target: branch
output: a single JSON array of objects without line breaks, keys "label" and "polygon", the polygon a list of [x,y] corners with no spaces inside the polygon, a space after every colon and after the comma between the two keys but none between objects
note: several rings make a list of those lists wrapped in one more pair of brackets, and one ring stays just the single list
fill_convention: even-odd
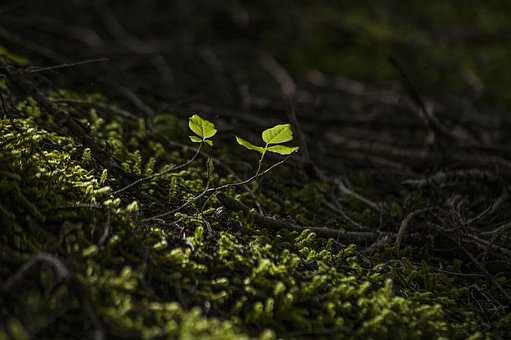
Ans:
[{"label": "branch", "polygon": [[251,209],[242,203],[220,192],[217,197],[222,204],[228,209],[232,211],[242,211],[253,217],[256,223],[260,226],[278,230],[283,229],[289,229],[298,231],[302,231],[306,229],[310,230],[322,237],[341,239],[350,242],[371,242],[377,239],[382,233],[374,232],[356,232],[344,231],[323,227],[304,227],[294,223],[281,221],[252,211]]},{"label": "branch", "polygon": [[12,276],[2,285],[2,290],[7,291],[11,289],[17,282],[21,280],[24,275],[36,264],[40,262],[48,263],[50,265],[54,268],[59,280],[64,280],[70,278],[70,272],[66,267],[59,259],[52,255],[47,253],[41,252],[33,257],[32,259],[25,264]]},{"label": "branch", "polygon": [[337,181],[337,187],[341,192],[343,194],[350,196],[355,199],[365,204],[374,210],[379,213],[381,212],[381,209],[379,205],[348,188],[343,182],[344,181],[341,180]]},{"label": "branch", "polygon": [[259,167],[256,174],[249,178],[239,182],[234,183],[230,183],[217,187],[209,188],[209,179],[205,189],[201,193],[187,201],[178,207],[170,211],[163,213],[150,217],[143,219],[142,222],[145,222],[157,219],[171,215],[183,209],[199,199],[205,195],[209,193],[213,194],[215,192],[235,186],[243,186],[264,175],[277,166],[285,162],[289,157],[289,156],[284,159],[280,161],[275,163],[271,166],[262,172],[261,173]]},{"label": "branch", "polygon": [[325,177],[321,171],[315,165],[311,159],[305,135],[297,118],[294,107],[294,103],[297,91],[297,87],[294,81],[285,68],[277,62],[277,60],[267,53],[263,53],[260,58],[260,62],[263,67],[275,80],[279,84],[281,92],[285,99],[288,100],[290,109],[285,112],[290,122],[294,127],[296,131],[297,137],[301,152],[303,162],[311,167],[314,174],[320,179],[325,179]]},{"label": "branch", "polygon": [[439,136],[443,137],[449,141],[459,142],[463,140],[466,143],[470,145],[479,145],[476,141],[471,138],[458,136],[443,125],[440,122],[436,116],[429,110],[414,84],[403,68],[402,68],[397,59],[391,56],[389,59],[391,65],[395,67],[399,74],[405,88],[413,102],[418,106],[420,114],[419,115],[433,134],[434,137]]},{"label": "branch", "polygon": [[488,171],[477,169],[468,169],[466,170],[458,170],[447,172],[440,171],[427,178],[415,180],[407,180],[403,181],[403,185],[404,184],[420,188],[434,184],[442,184],[459,178],[472,179],[485,180],[489,182],[496,182],[500,179],[495,175]]},{"label": "branch", "polygon": [[144,181],[150,180],[151,179],[156,178],[172,171],[175,171],[186,167],[194,161],[200,153],[202,146],[202,142],[197,149],[195,153],[192,158],[185,162],[181,164],[176,165],[172,167],[157,173],[139,179],[135,181],[112,193],[114,195],[118,194]]},{"label": "branch", "polygon": [[427,208],[419,209],[412,212],[405,217],[402,221],[398,232],[396,237],[395,244],[396,249],[399,251],[402,241],[408,229],[408,227],[412,219],[419,215],[432,209],[433,208]]}]

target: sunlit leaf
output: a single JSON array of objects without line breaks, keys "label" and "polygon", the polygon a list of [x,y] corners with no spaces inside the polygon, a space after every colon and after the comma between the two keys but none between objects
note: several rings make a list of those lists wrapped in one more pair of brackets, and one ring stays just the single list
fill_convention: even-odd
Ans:
[{"label": "sunlit leaf", "polygon": [[268,151],[282,155],[288,155],[298,151],[299,149],[299,147],[292,147],[284,145],[274,145],[267,148]]},{"label": "sunlit leaf", "polygon": [[273,127],[263,131],[262,136],[263,141],[268,144],[278,144],[290,141],[293,139],[293,133],[290,124],[280,124]]},{"label": "sunlit leaf", "polygon": [[256,151],[260,153],[264,153],[266,149],[260,146],[253,145],[253,144],[237,136],[236,135],[236,139],[237,143],[250,150],[252,150]]},{"label": "sunlit leaf", "polygon": [[208,139],[204,140],[204,142],[210,146],[213,146],[213,141]]},{"label": "sunlit leaf", "polygon": [[190,130],[203,139],[210,138],[215,135],[217,131],[213,123],[195,114],[189,118],[189,126]]},{"label": "sunlit leaf", "polygon": [[201,143],[202,141],[202,139],[196,136],[189,136],[190,140],[194,143]]}]

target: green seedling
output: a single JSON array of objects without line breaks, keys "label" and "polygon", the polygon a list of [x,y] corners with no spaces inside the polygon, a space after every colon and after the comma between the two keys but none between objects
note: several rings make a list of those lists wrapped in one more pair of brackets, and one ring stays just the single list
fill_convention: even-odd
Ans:
[{"label": "green seedling", "polygon": [[205,143],[212,147],[213,141],[209,139],[214,136],[217,132],[215,125],[211,122],[195,114],[189,118],[189,128],[195,135],[188,136],[193,143]]},{"label": "green seedling", "polygon": [[256,151],[260,153],[264,156],[268,152],[276,153],[282,155],[289,155],[295,152],[297,152],[299,148],[295,146],[291,146],[283,145],[282,144],[293,140],[293,132],[290,124],[279,124],[271,128],[264,130],[261,135],[262,139],[265,144],[264,146],[255,145],[244,139],[240,137],[236,136],[237,143],[246,148],[250,150]]}]

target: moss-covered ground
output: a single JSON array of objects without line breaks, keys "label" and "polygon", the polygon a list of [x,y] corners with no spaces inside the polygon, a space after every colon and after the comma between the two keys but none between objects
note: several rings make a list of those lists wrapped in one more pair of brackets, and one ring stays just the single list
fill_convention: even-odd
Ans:
[{"label": "moss-covered ground", "polygon": [[[75,24],[65,20],[66,7],[48,17],[34,13],[42,8],[24,9],[31,21],[8,15],[19,36],[0,24],[5,46],[0,48],[0,339],[250,339],[505,339],[511,336],[510,209],[509,119],[502,114],[509,103],[503,88],[491,83],[483,90],[477,85],[496,75],[468,38],[454,45],[453,51],[470,52],[455,74],[430,74],[420,67],[425,61],[449,67],[454,61],[446,51],[449,45],[430,51],[436,27],[452,23],[454,33],[476,14],[465,8],[459,13],[447,5],[428,5],[426,14],[411,6],[412,17],[398,16],[393,2],[369,10],[363,6],[321,6],[302,2],[289,10],[263,2],[259,5],[209,5],[194,27],[178,21],[173,42],[137,41],[115,28],[116,15],[135,31],[142,24],[128,19],[135,12],[127,5],[98,3],[94,9],[105,16],[84,13]],[[302,151],[260,178],[243,185],[224,186],[253,176],[258,158],[235,144],[233,135],[257,136],[259,129],[294,118],[281,112],[296,110],[305,138],[297,138]],[[199,152],[188,139],[187,116],[197,111],[216,122],[220,132],[213,148],[205,145]],[[404,68],[425,81],[420,91],[381,56],[401,45],[406,54],[420,49],[430,52]],[[490,4],[476,17],[481,23],[477,34],[499,34],[503,19]],[[296,80],[297,93],[288,99],[278,75],[280,66],[265,50],[274,52]],[[63,65],[68,61],[65,46],[74,46],[82,58],[107,55],[119,63],[97,61],[79,65]],[[322,22],[303,21],[297,33],[287,21],[310,11]],[[140,34],[151,32],[160,20],[157,1],[147,1],[153,19]],[[355,39],[354,46],[335,46],[335,31]],[[497,61],[508,45],[497,42],[487,58]],[[61,36],[79,43],[66,45],[53,31],[59,26],[72,28]],[[405,36],[401,35],[410,17],[422,23]],[[219,15],[232,14],[228,27],[216,26]],[[433,91],[440,81],[453,96],[441,96]],[[174,9],[186,17],[190,6],[180,2]],[[283,158],[273,155],[264,161],[265,168]],[[245,11],[256,25],[242,26]],[[225,186],[223,191],[205,193],[204,189]],[[395,16],[405,18],[397,24],[386,22]],[[38,22],[44,29],[34,33],[30,28]],[[472,81],[463,82],[461,74],[473,74]],[[385,88],[395,76],[402,83]],[[105,30],[96,29],[96,19],[105,24]],[[78,8],[88,11],[90,6],[77,1]],[[166,50],[169,45],[182,47],[178,52]],[[275,12],[261,16],[269,5]],[[262,59],[257,68],[248,60]],[[381,44],[377,54],[367,51]],[[81,44],[90,44],[90,56]],[[34,67],[59,64],[61,68]],[[426,115],[433,106],[437,116]],[[446,19],[435,14],[448,11]],[[359,79],[352,82],[337,75]],[[305,158],[304,145],[312,155]],[[245,46],[248,40],[259,49]],[[345,10],[340,24],[335,20]],[[271,35],[270,28],[282,31]]]}]

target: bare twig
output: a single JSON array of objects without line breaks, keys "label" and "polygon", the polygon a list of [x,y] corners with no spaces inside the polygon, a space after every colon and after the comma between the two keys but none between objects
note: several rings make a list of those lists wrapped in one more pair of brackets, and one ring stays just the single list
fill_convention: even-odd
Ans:
[{"label": "bare twig", "polygon": [[208,193],[209,193],[211,189],[209,187],[209,179],[203,191],[189,200],[188,200],[179,206],[169,211],[153,216],[146,218],[141,220],[141,222],[147,222],[161,219],[162,218],[176,213],[187,207],[194,202],[198,200]]},{"label": "bare twig", "polygon": [[108,83],[114,87],[118,92],[120,94],[124,97],[129,101],[148,118],[153,118],[156,114],[154,110],[150,107],[138,96],[131,90],[127,88],[114,83],[108,81]]},{"label": "bare twig", "polygon": [[270,75],[276,80],[280,87],[282,95],[287,99],[291,99],[295,97],[296,93],[296,85],[294,81],[287,71],[270,55],[267,53],[262,53],[260,60],[261,64]]},{"label": "bare twig", "polygon": [[391,56],[389,59],[390,63],[395,67],[399,74],[403,84],[413,102],[418,106],[421,118],[433,134],[434,137],[443,137],[450,141],[458,142],[462,141],[466,144],[477,145],[478,143],[471,138],[459,136],[457,135],[441,124],[437,117],[428,109],[426,104],[408,75],[400,64],[397,59]]},{"label": "bare twig", "polygon": [[463,247],[461,247],[462,249],[471,260],[487,277],[511,304],[511,297],[509,294],[495,278],[491,273],[489,273],[485,266],[479,261],[477,259],[473,254]]},{"label": "bare twig", "polygon": [[408,229],[408,227],[412,219],[419,215],[423,213],[431,210],[433,208],[422,208],[424,209],[419,209],[412,212],[405,217],[402,221],[396,237],[395,244],[395,248],[399,251],[403,239]]},{"label": "bare twig", "polygon": [[39,262],[43,262],[49,264],[54,268],[57,275],[60,281],[64,280],[70,277],[70,272],[62,262],[56,257],[48,253],[41,252],[36,255],[19,269],[15,274],[5,281],[5,282],[2,286],[2,290],[7,291],[11,289],[17,282],[21,280],[26,273],[36,264]]},{"label": "bare twig", "polygon": [[[448,237],[456,244],[458,248],[462,250],[479,269],[484,274],[503,295],[511,303],[511,297],[509,294],[495,278],[477,258],[468,250],[464,246],[463,241],[467,242],[468,241],[480,246],[488,246],[490,242],[482,240],[475,236],[470,234],[461,239],[459,239],[458,235],[453,235],[450,230],[442,226],[435,223],[427,223]],[[511,251],[504,249],[507,253],[508,253],[507,257],[511,256]],[[501,252],[503,249],[499,249]]]},{"label": "bare twig", "polygon": [[342,180],[337,180],[336,183],[337,183],[337,187],[340,191],[341,193],[349,196],[354,199],[358,200],[377,212],[381,212],[381,207],[376,203],[370,200],[355,192],[346,186]]},{"label": "bare twig", "polygon": [[466,170],[458,170],[447,172],[440,171],[429,177],[423,179],[413,180],[409,180],[403,181],[403,184],[421,188],[422,187],[434,184],[439,185],[444,184],[447,182],[459,179],[472,179],[483,180],[491,182],[499,181],[499,178],[493,174],[488,171],[477,169],[468,169]]},{"label": "bare twig", "polygon": [[[201,193],[174,209],[148,218],[143,219],[141,222],[147,222],[152,220],[156,220],[174,214],[188,206],[202,197],[207,194],[212,194],[221,190],[236,186],[242,186],[247,184],[264,175],[270,171],[274,168],[284,163],[289,157],[289,156],[284,159],[280,161],[275,163],[263,171],[261,172],[259,167],[258,169],[255,175],[247,179],[240,181],[241,182],[230,183],[217,187],[209,188],[209,181],[206,187]],[[259,162],[259,166],[262,164]]]},{"label": "bare twig", "polygon": [[[511,257],[511,250],[501,246],[497,245],[492,242],[482,239],[474,235],[470,234],[466,234],[463,239],[467,242],[472,243],[476,245],[481,248],[485,249],[492,248],[498,251],[504,255],[507,260]],[[501,232],[503,231],[502,229]]]},{"label": "bare twig", "polygon": [[511,229],[511,222],[508,222],[490,231],[481,232],[481,235],[487,236],[488,235],[496,235],[501,234],[506,231],[510,229]]},{"label": "bare twig", "polygon": [[[472,218],[467,221],[467,225],[471,225],[480,220],[486,216],[493,214],[508,198],[509,196],[508,190],[507,189],[503,191],[503,192],[491,205],[476,216]],[[485,233],[480,233],[483,234]]]},{"label": "bare twig", "polygon": [[355,227],[362,230],[368,230],[371,229],[367,226],[363,225],[358,222],[354,220],[349,216],[347,214],[339,205],[335,200],[333,204],[325,200],[323,203],[330,209],[335,212],[341,215],[341,216]]},{"label": "bare twig", "polygon": [[[228,165],[221,160],[217,158],[207,154],[203,151],[201,151],[201,155],[210,158],[214,162],[215,166],[219,166],[232,176],[233,176],[236,181],[242,182],[240,176]],[[164,136],[160,135],[156,133],[155,135],[158,139],[162,143],[167,145],[179,147],[185,150],[189,150],[193,148],[189,146],[175,141],[170,140]],[[254,201],[259,212],[263,214],[264,210],[253,190],[246,184],[242,184],[241,187],[251,196]]]},{"label": "bare twig", "polygon": [[50,101],[55,103],[72,104],[76,104],[91,107],[96,109],[103,110],[107,111],[111,113],[117,114],[123,117],[131,119],[136,119],[138,116],[130,112],[120,108],[114,106],[96,102],[91,102],[83,100],[69,99],[51,99],[50,97]]},{"label": "bare twig", "polygon": [[318,178],[325,179],[325,177],[319,169],[314,164],[310,156],[305,134],[302,129],[295,112],[294,102],[296,97],[297,89],[295,82],[284,67],[276,61],[277,60],[267,53],[262,53],[260,60],[263,67],[275,80],[279,85],[282,94],[289,104],[289,110],[285,111],[290,122],[296,130],[297,137],[301,152],[302,161],[312,167],[312,170]]},{"label": "bare twig", "polygon": [[93,63],[106,62],[110,60],[107,58],[95,58],[97,59],[93,59],[85,60],[73,63],[64,63],[62,64],[45,67],[30,67],[28,70],[29,73],[35,73],[53,70],[56,70],[66,68],[70,68]]},{"label": "bare twig", "polygon": [[179,170],[184,168],[191,164],[197,157],[200,154],[202,146],[202,143],[201,143],[192,157],[192,158],[185,162],[174,166],[157,173],[144,177],[134,181],[131,183],[117,190],[112,193],[114,195],[118,194],[124,191],[133,187],[142,182],[156,178],[173,171]]},{"label": "bare twig", "polygon": [[313,231],[318,235],[324,237],[340,239],[350,242],[372,242],[381,234],[376,232],[355,232],[338,230],[324,227],[304,227],[291,222],[282,221],[253,212],[245,205],[222,193],[218,193],[217,197],[228,210],[238,211],[240,210],[251,215],[254,219],[256,223],[264,227],[275,229],[289,229],[298,231],[302,231],[307,229]]}]

